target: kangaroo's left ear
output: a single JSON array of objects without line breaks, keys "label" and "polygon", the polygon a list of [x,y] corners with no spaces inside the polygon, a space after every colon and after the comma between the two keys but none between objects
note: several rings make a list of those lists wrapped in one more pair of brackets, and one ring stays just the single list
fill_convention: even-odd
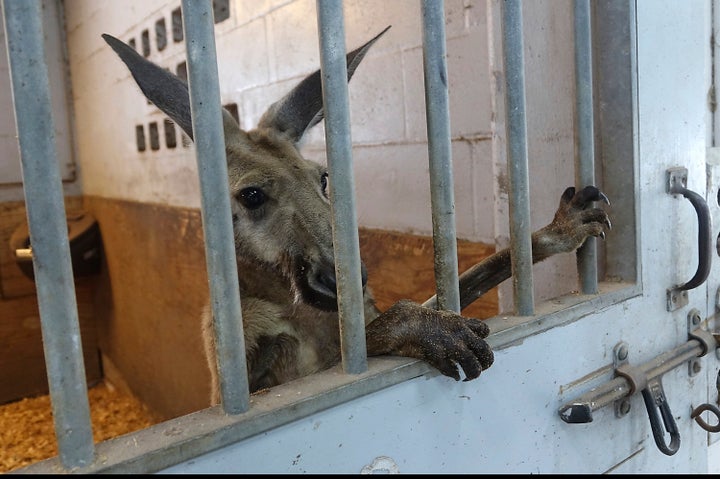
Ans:
[{"label": "kangaroo's left ear", "polygon": [[145,96],[177,123],[192,140],[193,137],[188,85],[175,75],[158,66],[139,55],[136,50],[113,36],[102,33],[102,37],[126,64]]},{"label": "kangaroo's left ear", "polygon": [[[283,98],[270,106],[260,119],[258,127],[271,128],[285,134],[295,143],[301,140],[305,132],[323,119],[323,110],[322,89],[320,69],[303,79],[303,80]],[[390,27],[390,25],[367,43],[347,54],[347,60],[348,82],[350,80],[357,67],[369,49]]]}]

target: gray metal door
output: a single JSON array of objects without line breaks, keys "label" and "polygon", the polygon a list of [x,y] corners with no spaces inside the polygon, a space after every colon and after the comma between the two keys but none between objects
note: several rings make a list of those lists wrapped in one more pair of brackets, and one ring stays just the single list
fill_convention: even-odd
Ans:
[{"label": "gray metal door", "polygon": [[[414,360],[387,357],[369,358],[367,372],[357,376],[344,374],[337,368],[273,388],[269,394],[252,397],[249,411],[235,416],[213,407],[97,446],[90,469],[129,472],[239,473],[286,472],[336,473],[340,472],[587,473],[719,472],[720,466],[717,435],[702,428],[690,417],[697,406],[716,404],[715,380],[719,366],[713,335],[720,277],[714,245],[719,219],[720,162],[713,141],[713,122],[707,102],[712,78],[711,22],[713,7],[708,0],[610,0],[594,3],[595,102],[597,179],[612,201],[613,231],[598,249],[598,292],[573,291],[534,305],[532,316],[502,314],[489,320],[496,363],[475,381],[458,383]],[[58,461],[25,468],[27,472],[52,472]],[[555,281],[553,274],[539,281]]]},{"label": "gray metal door", "polygon": [[[459,384],[440,376],[423,376],[324,411],[174,467],[167,472],[233,471],[240,472],[312,471],[413,472],[584,472],[589,473],[718,472],[717,434],[705,431],[690,416],[701,404],[717,404],[715,381],[720,366],[713,337],[701,331],[713,330],[720,275],[715,247],[718,219],[719,166],[709,133],[708,91],[710,84],[711,52],[709,46],[711,5],[704,1],[685,2],[642,0],[635,2],[605,2],[608,8],[597,11],[595,40],[598,134],[603,186],[612,200],[614,228],[606,245],[606,280],[599,283],[599,295],[569,294],[537,306],[535,318],[499,316],[491,320],[497,362],[476,381]],[[713,424],[717,421],[704,412],[700,417]],[[652,405],[646,405],[641,391],[645,389]],[[707,197],[707,207],[697,203]]]}]

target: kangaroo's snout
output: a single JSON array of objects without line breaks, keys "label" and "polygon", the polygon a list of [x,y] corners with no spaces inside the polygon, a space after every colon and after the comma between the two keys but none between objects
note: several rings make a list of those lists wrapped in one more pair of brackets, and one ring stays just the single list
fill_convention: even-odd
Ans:
[{"label": "kangaroo's snout", "polygon": [[[296,258],[295,263],[295,271],[294,282],[296,289],[300,294],[302,301],[321,309],[328,311],[336,311],[338,307],[337,304],[337,279],[335,273],[335,267],[333,263],[317,264],[319,263],[309,263],[300,258]],[[361,279],[363,290],[367,284],[367,271],[364,264],[361,262]]]},{"label": "kangaroo's snout", "polygon": [[335,294],[337,294],[337,289],[336,278],[334,270],[323,269],[318,273],[317,278],[317,282]]},{"label": "kangaroo's snout", "polygon": [[[317,278],[318,283],[326,287],[330,291],[334,292],[335,295],[337,295],[337,284],[335,272],[334,267],[331,269],[324,269],[319,272]],[[367,283],[368,274],[364,263],[361,263],[361,282],[363,289],[366,287]]]}]

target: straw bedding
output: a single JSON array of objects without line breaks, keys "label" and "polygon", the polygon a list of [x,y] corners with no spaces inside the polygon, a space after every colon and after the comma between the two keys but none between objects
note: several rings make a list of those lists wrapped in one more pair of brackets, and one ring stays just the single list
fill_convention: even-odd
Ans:
[{"label": "straw bedding", "polygon": [[[54,456],[58,454],[49,395],[45,395],[0,405],[0,473],[11,471]],[[157,422],[145,406],[135,398],[121,392],[109,384],[101,383],[89,389],[89,399],[94,440],[98,442],[147,427]]]}]

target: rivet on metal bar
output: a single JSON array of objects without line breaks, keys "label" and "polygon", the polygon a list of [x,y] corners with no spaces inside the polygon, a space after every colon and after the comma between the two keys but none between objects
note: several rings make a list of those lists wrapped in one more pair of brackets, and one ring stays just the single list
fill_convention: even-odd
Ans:
[{"label": "rivet on metal bar", "polygon": [[[641,379],[633,380],[634,375],[634,371],[628,368],[632,368],[629,364],[629,348],[628,344],[624,342],[619,342],[613,349],[613,365],[617,375],[624,375],[621,373],[625,372],[626,377],[631,381],[631,387],[633,392],[637,389],[637,385]],[[631,403],[629,397],[624,397],[614,402],[615,416],[620,418],[629,413],[631,408]],[[643,373],[642,377],[642,381],[647,381]]]}]

